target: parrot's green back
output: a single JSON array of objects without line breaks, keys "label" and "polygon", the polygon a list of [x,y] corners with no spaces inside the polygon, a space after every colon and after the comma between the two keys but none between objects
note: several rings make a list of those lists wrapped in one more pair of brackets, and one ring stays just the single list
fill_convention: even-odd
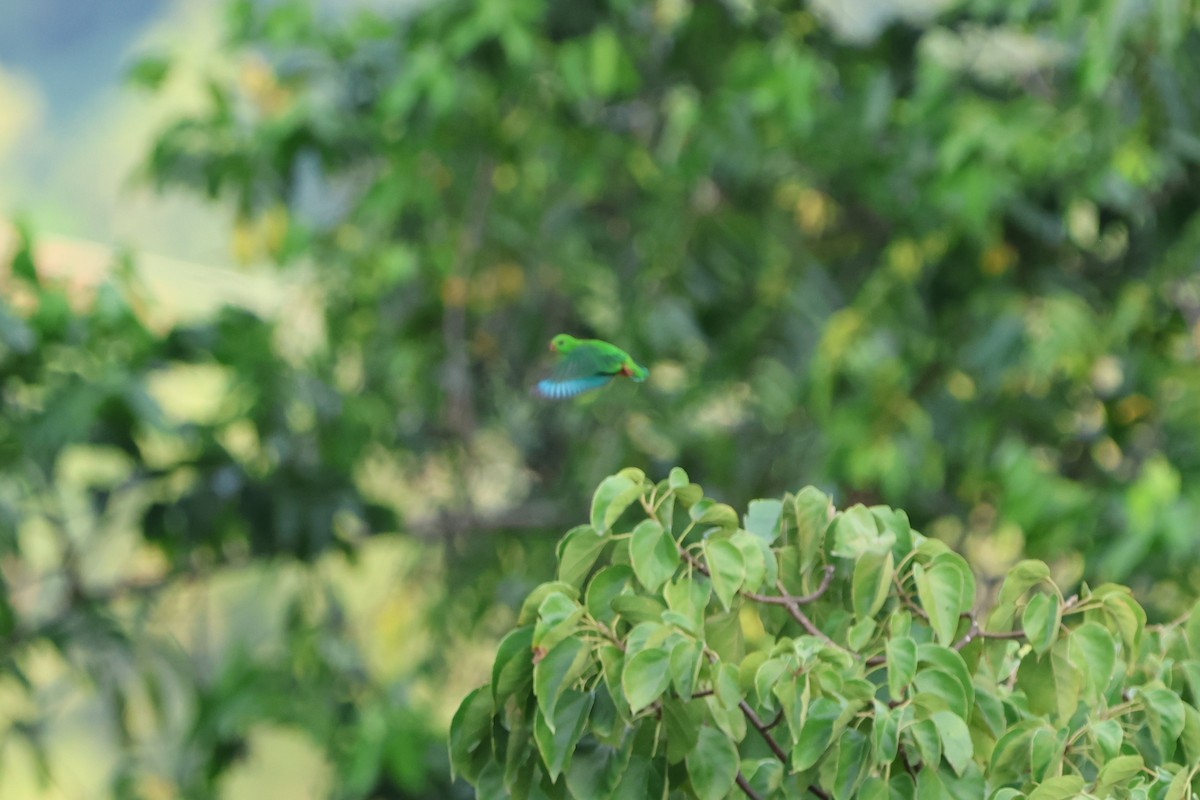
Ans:
[{"label": "parrot's green back", "polygon": [[565,334],[560,334],[552,339],[551,348],[560,354],[560,360],[549,377],[539,382],[534,389],[544,397],[555,399],[565,399],[589,390],[601,387],[617,376],[626,376],[637,382],[643,381],[648,374],[648,370],[634,361],[625,351],[605,341],[596,339],[580,340]]}]

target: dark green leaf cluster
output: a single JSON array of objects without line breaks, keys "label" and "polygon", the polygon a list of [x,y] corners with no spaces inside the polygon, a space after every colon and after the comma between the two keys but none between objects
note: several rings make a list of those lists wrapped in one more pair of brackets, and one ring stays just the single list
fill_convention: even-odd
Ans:
[{"label": "dark green leaf cluster", "polygon": [[781,500],[756,500],[741,519],[731,507],[712,501],[678,468],[657,484],[631,468],[605,479],[594,494],[590,523],[572,529],[558,543],[559,579],[534,588],[496,654],[491,681],[465,698],[450,729],[452,764],[485,797],[543,798],[724,797],[925,798],[962,799],[1189,798],[1200,783],[1200,614],[1152,627],[1127,588],[1109,583],[1065,596],[1042,561],[1023,560],[1010,570],[994,596],[981,603],[971,566],[943,543],[912,530],[903,511],[859,504],[836,512],[827,496],[810,486]]}]

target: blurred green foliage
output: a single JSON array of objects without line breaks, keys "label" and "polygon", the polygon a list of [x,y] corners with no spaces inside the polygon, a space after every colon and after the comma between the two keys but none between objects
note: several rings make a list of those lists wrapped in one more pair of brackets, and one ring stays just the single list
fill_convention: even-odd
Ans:
[{"label": "blurred green foliage", "polygon": [[[1200,579],[1194,520],[1200,507],[1200,300],[1198,199],[1200,38],[1194,4],[1103,0],[1093,6],[969,0],[924,13],[910,3],[874,3],[876,29],[855,28],[852,5],[669,0],[438,2],[398,16],[333,16],[299,0],[263,4],[234,0],[226,18],[231,70],[213,72],[205,105],[167,127],[145,161],[145,179],[201,192],[236,211],[231,247],[246,260],[274,259],[313,289],[275,323],[232,309],[199,326],[148,329],[119,288],[103,288],[86,311],[72,311],[59,289],[38,280],[28,245],[14,258],[12,282],[26,287],[1,315],[0,516],[5,582],[37,580],[36,602],[4,601],[5,675],[20,677],[44,645],[79,655],[82,674],[94,674],[81,630],[136,648],[163,591],[203,587],[239,570],[300,571],[267,592],[289,606],[271,648],[181,673],[185,712],[171,718],[175,758],[126,757],[127,775],[157,774],[186,796],[208,796],[247,752],[244,736],[255,721],[299,727],[331,766],[332,796],[446,796],[444,765],[427,758],[461,687],[477,683],[492,648],[530,586],[551,570],[550,542],[577,521],[597,478],[633,464],[656,476],[681,463],[718,498],[736,505],[813,482],[842,504],[881,502],[905,508],[921,529],[966,554],[989,590],[1024,553],[1048,561],[1060,586],[1086,579],[1127,581],[1157,617],[1189,607]],[[368,670],[371,634],[346,635],[345,597],[359,579],[329,579],[330,563],[365,562],[371,536],[420,556],[391,591],[417,605],[425,646],[403,677],[377,667],[404,654],[403,636]],[[557,332],[596,335],[625,347],[652,375],[572,404],[544,404],[527,393]],[[126,531],[135,558],[109,587],[88,584],[79,542],[106,543],[112,523]],[[53,510],[79,447],[112,465],[101,477],[77,476],[72,517]],[[149,90],[175,80],[169,55],[135,65],[130,79]],[[165,381],[179,396],[212,398],[198,413],[172,415],[153,387]],[[116,670],[105,685],[119,722],[129,673]],[[171,658],[206,659],[190,641]],[[149,581],[125,585],[144,558]],[[463,646],[477,639],[488,657],[473,660]]]}]

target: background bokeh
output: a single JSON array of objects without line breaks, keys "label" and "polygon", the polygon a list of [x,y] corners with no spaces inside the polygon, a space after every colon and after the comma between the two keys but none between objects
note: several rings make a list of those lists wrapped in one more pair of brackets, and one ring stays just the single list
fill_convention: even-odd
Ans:
[{"label": "background bokeh", "polygon": [[[1200,14],[1195,3],[1105,0],[1092,4],[933,0],[792,3],[735,0],[414,2],[144,2],[88,6],[20,0],[0,7],[0,202],[9,219],[0,292],[0,797],[470,797],[449,781],[444,732],[459,699],[486,678],[494,648],[528,588],[551,575],[556,538],[585,517],[592,488],[623,465],[660,477],[679,464],[712,495],[734,505],[814,483],[845,503],[888,503],[965,554],[979,574],[982,597],[1020,556],[1046,558],[1061,585],[1112,579],[1131,585],[1156,619],[1191,608],[1200,584],[1200,483],[1200,182]],[[573,403],[546,404],[527,390],[548,365],[545,342],[561,330],[611,339],[652,370],[645,385],[622,382]]]}]

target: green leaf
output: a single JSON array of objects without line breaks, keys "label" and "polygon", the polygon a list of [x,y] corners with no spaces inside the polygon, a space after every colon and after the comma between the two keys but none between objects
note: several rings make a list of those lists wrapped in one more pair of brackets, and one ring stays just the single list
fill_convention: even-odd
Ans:
[{"label": "green leaf", "polygon": [[1077,775],[1066,775],[1046,779],[1028,795],[1028,800],[1074,800],[1082,790],[1084,783],[1083,778]]},{"label": "green leaf", "polygon": [[1184,703],[1175,692],[1164,688],[1142,690],[1139,694],[1144,704],[1151,736],[1164,759],[1169,758],[1184,728]]},{"label": "green leaf", "polygon": [[670,655],[670,669],[671,679],[679,696],[686,698],[691,697],[703,659],[703,652],[699,643],[688,638],[676,644]]},{"label": "green leaf", "polygon": [[783,503],[778,500],[752,500],[748,505],[748,511],[743,520],[744,529],[759,540],[768,544],[774,543],[779,536],[780,530],[780,521],[783,510]]},{"label": "green leaf", "polygon": [[739,530],[728,540],[740,550],[744,566],[745,575],[742,586],[746,590],[755,592],[760,590],[766,577],[766,564],[761,541]]},{"label": "green leaf", "polygon": [[538,609],[538,618],[534,628],[533,645],[544,650],[552,648],[563,639],[577,632],[584,610],[576,601],[559,592],[552,592],[543,600]]},{"label": "green leaf", "polygon": [[1190,786],[1191,779],[1198,768],[1194,766],[1190,769],[1183,767],[1176,773],[1168,787],[1167,791],[1163,796],[1163,800],[1185,800],[1191,797]]},{"label": "green leaf", "polygon": [[738,753],[732,742],[723,734],[711,727],[705,727],[700,730],[697,743],[685,760],[692,788],[699,800],[722,800],[734,787],[738,770]]},{"label": "green leaf", "polygon": [[859,784],[866,775],[869,764],[870,744],[868,738],[855,728],[848,728],[838,737],[838,752],[833,792],[834,800],[849,800],[854,797]]},{"label": "green leaf", "polygon": [[860,619],[874,616],[882,606],[888,595],[893,575],[893,553],[889,550],[883,553],[865,552],[855,563],[852,580],[852,602],[855,615]]},{"label": "green leaf", "polygon": [[906,715],[904,708],[890,709],[880,701],[875,701],[875,717],[872,729],[872,744],[875,754],[875,763],[881,767],[890,764],[895,760],[898,750],[901,720]]},{"label": "green leaf", "polygon": [[1110,591],[1101,592],[1109,586],[1098,587],[1094,594],[1101,595],[1104,610],[1116,626],[1126,647],[1132,652],[1136,648],[1146,623],[1146,614],[1139,604],[1128,594],[1129,590],[1124,587],[1111,587]]},{"label": "green leaf", "polygon": [[538,705],[546,719],[548,726],[554,723],[556,705],[562,693],[582,674],[588,663],[588,651],[583,642],[577,638],[572,637],[563,640],[545,654],[543,658],[534,665],[533,674],[534,693],[538,701]]},{"label": "green leaf", "polygon": [[1184,754],[1187,763],[1200,763],[1200,711],[1191,705],[1184,704],[1184,726],[1180,739]]},{"label": "green leaf", "polygon": [[962,776],[973,756],[973,744],[967,725],[959,715],[952,710],[935,712],[930,716],[941,740],[943,756],[957,775]]},{"label": "green leaf", "polygon": [[[693,514],[693,518],[698,526],[713,526],[729,530],[736,529],[738,524],[738,517],[736,512],[731,506],[721,503],[713,503],[703,508],[699,514]],[[692,507],[692,513],[701,508],[699,504]]]},{"label": "green leaf", "polygon": [[589,615],[596,620],[610,625],[615,618],[616,612],[612,606],[612,602],[625,591],[634,575],[632,568],[627,565],[620,564],[607,567],[599,571],[592,579],[587,587],[585,604]]},{"label": "green leaf", "polygon": [[1033,560],[1022,560],[1008,570],[997,599],[997,604],[1013,604],[1031,587],[1043,581],[1048,581],[1050,577],[1049,567],[1043,561]]},{"label": "green leaf", "polygon": [[834,543],[830,553],[836,557],[857,559],[867,553],[875,553],[880,555],[891,550],[895,542],[895,534],[890,531],[881,531],[875,517],[867,507],[861,504],[856,504],[837,515],[833,523]]},{"label": "green leaf", "polygon": [[745,567],[740,550],[727,539],[708,538],[703,541],[703,550],[713,589],[723,606],[728,610],[731,606],[732,600],[741,586],[745,577]]},{"label": "green leaf", "polygon": [[826,697],[817,697],[810,704],[792,752],[792,771],[803,771],[815,765],[828,749],[832,736],[834,724],[842,710],[841,705]]},{"label": "green leaf", "polygon": [[527,596],[518,615],[518,625],[530,624],[537,620],[540,607],[545,599],[551,594],[558,593],[572,599],[578,598],[579,592],[578,588],[568,583],[557,581],[541,584],[533,589]]},{"label": "green leaf", "polygon": [[1084,674],[1090,696],[1096,698],[1105,691],[1111,679],[1115,666],[1117,645],[1108,631],[1097,622],[1086,622],[1070,632],[1068,653],[1071,661]]},{"label": "green leaf", "polygon": [[533,665],[532,660],[532,649],[533,627],[523,626],[512,631],[505,636],[498,647],[492,670],[492,679],[493,703],[496,708],[501,708],[508,697],[515,695],[522,696],[528,692],[532,684]]},{"label": "green leaf", "polygon": [[662,717],[667,739],[667,758],[670,763],[675,764],[682,760],[690,753],[697,743],[703,719],[703,704],[698,702],[684,702],[674,698],[664,698],[662,706]]},{"label": "green leaf", "polygon": [[1140,755],[1125,755],[1106,759],[1097,776],[1094,794],[1103,796],[1108,789],[1122,784],[1142,771],[1144,762]]},{"label": "green leaf", "polygon": [[607,533],[623,512],[643,494],[643,487],[624,475],[613,475],[604,479],[594,494],[591,511],[591,527],[600,534]]},{"label": "green leaf", "polygon": [[654,592],[666,581],[672,577],[681,560],[675,541],[656,520],[644,520],[634,528],[630,542],[630,557],[632,566],[638,579],[649,591]]},{"label": "green leaf", "polygon": [[998,739],[992,751],[988,773],[993,782],[1002,783],[1023,779],[1029,773],[1030,757],[1030,744],[1035,732],[1043,724],[1037,720],[1023,720],[1015,724],[1003,735]]},{"label": "green leaf", "polygon": [[540,711],[535,714],[534,737],[551,780],[556,781],[559,775],[569,767],[572,755],[582,735],[594,702],[594,693],[583,693],[568,689],[564,691],[556,707],[553,725],[549,725]]},{"label": "green leaf", "polygon": [[1089,733],[1099,752],[1105,760],[1110,760],[1116,757],[1120,750],[1121,745],[1124,739],[1124,733],[1118,720],[1110,719],[1089,724]]},{"label": "green leaf", "polygon": [[1030,768],[1031,776],[1034,781],[1040,781],[1045,778],[1052,767],[1056,767],[1061,764],[1063,751],[1063,743],[1055,733],[1047,729],[1039,729],[1034,731],[1030,743]]},{"label": "green leaf", "polygon": [[711,594],[710,582],[700,579],[689,574],[685,574],[676,580],[668,583],[663,590],[663,595],[670,609],[691,619],[696,629],[700,629],[703,624],[704,613]]},{"label": "green leaf", "polygon": [[590,571],[601,553],[610,540],[607,536],[598,535],[591,526],[583,525],[574,528],[566,534],[560,544],[558,554],[559,564],[558,577],[560,581],[579,587]]},{"label": "green leaf", "polygon": [[938,560],[927,570],[918,563],[913,565],[913,574],[921,604],[928,616],[930,624],[940,645],[949,646],[954,642],[959,624],[960,613],[968,610],[973,597],[963,598],[966,579],[964,575],[965,564],[960,567],[956,561]]},{"label": "green leaf", "polygon": [[886,663],[889,692],[891,699],[898,701],[902,698],[906,687],[911,684],[916,673],[917,661],[917,650],[916,643],[909,637],[889,639],[886,645]]},{"label": "green leaf", "polygon": [[800,556],[800,572],[806,572],[816,560],[823,547],[827,529],[831,518],[832,507],[829,497],[815,488],[810,486],[801,490],[794,498],[792,504],[792,511],[797,531],[797,544]]},{"label": "green leaf", "polygon": [[1044,593],[1032,595],[1022,615],[1022,626],[1028,640],[1039,655],[1046,653],[1056,640],[1061,620],[1061,612],[1057,595]]},{"label": "green leaf", "polygon": [[490,687],[485,685],[467,695],[453,717],[450,728],[449,745],[452,773],[474,782],[485,765],[490,759],[489,749],[485,744],[491,737],[493,706]]},{"label": "green leaf", "polygon": [[622,687],[631,709],[635,713],[657,700],[667,688],[671,680],[670,659],[669,654],[659,649],[649,649],[639,652],[626,662],[622,677]]},{"label": "green leaf", "polygon": [[871,617],[865,617],[853,625],[847,632],[847,644],[851,650],[860,651],[867,646],[876,633],[877,627],[875,620]]},{"label": "green leaf", "polygon": [[684,469],[677,466],[669,470],[668,481],[669,489],[676,490],[686,487],[690,481],[688,474]]},{"label": "green leaf", "polygon": [[923,762],[932,768],[923,771],[934,772],[941,759],[941,739],[936,726],[931,719],[923,719],[915,722],[908,728],[908,732],[913,737]]},{"label": "green leaf", "polygon": [[1200,660],[1200,601],[1197,601],[1192,607],[1187,622],[1184,627],[1190,655],[1193,660]]}]

